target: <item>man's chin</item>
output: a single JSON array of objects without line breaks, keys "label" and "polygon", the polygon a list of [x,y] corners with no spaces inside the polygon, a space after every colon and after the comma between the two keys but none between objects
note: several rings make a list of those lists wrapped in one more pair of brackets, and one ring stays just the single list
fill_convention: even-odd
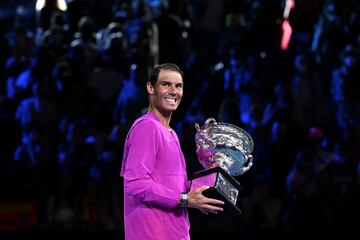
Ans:
[{"label": "man's chin", "polygon": [[173,107],[175,108],[170,108],[166,110],[169,112],[173,112],[177,110],[177,107]]},{"label": "man's chin", "polygon": [[175,112],[173,111],[177,110],[178,106],[178,105],[175,106],[170,106],[163,110],[166,112],[169,113]]}]

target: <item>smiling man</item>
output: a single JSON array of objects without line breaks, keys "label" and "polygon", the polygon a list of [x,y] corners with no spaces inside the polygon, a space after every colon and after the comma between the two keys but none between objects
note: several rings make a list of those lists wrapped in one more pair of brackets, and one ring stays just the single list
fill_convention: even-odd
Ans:
[{"label": "smiling man", "polygon": [[176,64],[166,63],[153,68],[146,86],[149,97],[149,111],[134,122],[127,136],[120,175],[124,178],[124,211],[125,239],[129,240],[134,239],[159,240],[190,239],[189,231],[190,225],[187,209],[189,207],[198,209],[204,213],[216,213],[223,210],[221,206],[225,202],[205,197],[202,193],[209,186],[203,186],[197,189],[189,191],[189,184],[186,172],[186,164],[177,135],[170,126],[172,112],[176,110],[180,103],[183,95],[183,73]]}]

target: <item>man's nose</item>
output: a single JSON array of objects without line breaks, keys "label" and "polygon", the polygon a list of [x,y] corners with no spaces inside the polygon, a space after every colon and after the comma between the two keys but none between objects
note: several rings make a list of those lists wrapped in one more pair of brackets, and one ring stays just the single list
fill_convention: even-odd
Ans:
[{"label": "man's nose", "polygon": [[176,94],[177,90],[176,86],[175,85],[171,85],[169,88],[169,92],[173,94]]}]

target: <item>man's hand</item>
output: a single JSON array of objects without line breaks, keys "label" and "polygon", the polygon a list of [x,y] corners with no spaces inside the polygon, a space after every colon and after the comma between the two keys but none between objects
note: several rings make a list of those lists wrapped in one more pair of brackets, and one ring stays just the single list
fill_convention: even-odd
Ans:
[{"label": "man's hand", "polygon": [[188,207],[191,208],[196,208],[200,210],[202,212],[206,214],[211,213],[217,214],[219,211],[223,211],[223,208],[215,205],[224,205],[223,201],[211,198],[208,198],[203,195],[203,191],[209,188],[209,186],[203,186],[199,188],[198,188],[187,193],[188,197]]}]

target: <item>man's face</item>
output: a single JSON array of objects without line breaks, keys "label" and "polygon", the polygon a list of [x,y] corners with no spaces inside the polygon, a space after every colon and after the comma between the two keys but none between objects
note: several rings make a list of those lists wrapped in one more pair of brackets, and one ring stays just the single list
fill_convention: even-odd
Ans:
[{"label": "man's face", "polygon": [[151,103],[154,108],[163,113],[167,113],[168,114],[176,110],[180,103],[183,95],[183,80],[181,74],[175,71],[169,70],[161,70],[156,83],[155,86],[151,85],[148,81],[147,90],[149,94]]}]

